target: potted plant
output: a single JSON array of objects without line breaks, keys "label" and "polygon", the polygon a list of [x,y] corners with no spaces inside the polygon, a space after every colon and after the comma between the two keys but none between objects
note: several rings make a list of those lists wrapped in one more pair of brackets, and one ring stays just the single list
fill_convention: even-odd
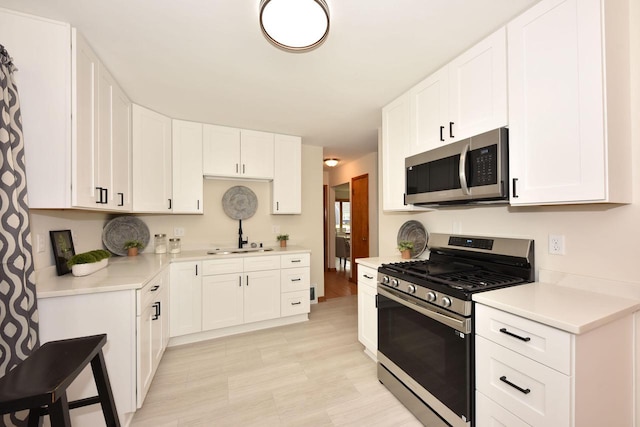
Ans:
[{"label": "potted plant", "polygon": [[287,243],[288,238],[289,240],[289,235],[287,234],[280,234],[277,236],[277,240],[280,242],[280,246],[282,247],[286,247]]},{"label": "potted plant", "polygon": [[414,247],[414,246],[413,242],[409,241],[400,241],[398,244],[398,249],[401,253],[402,259],[410,259],[411,257],[411,251]]},{"label": "potted plant", "polygon": [[102,250],[95,250],[78,254],[71,257],[67,263],[67,266],[71,269],[73,276],[84,276],[95,272],[107,266],[109,257],[112,256],[110,252],[100,249]]},{"label": "potted plant", "polygon": [[139,251],[139,250],[144,248],[144,244],[141,242],[137,240],[128,240],[124,243],[123,248],[127,250],[128,257],[129,256],[137,256]]}]

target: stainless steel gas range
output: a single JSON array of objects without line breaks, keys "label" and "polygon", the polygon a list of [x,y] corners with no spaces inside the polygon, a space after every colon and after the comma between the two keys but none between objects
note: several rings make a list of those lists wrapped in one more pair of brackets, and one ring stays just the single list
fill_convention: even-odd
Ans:
[{"label": "stainless steel gas range", "polygon": [[474,356],[473,293],[527,283],[534,280],[534,240],[439,234],[429,236],[430,259],[387,264],[382,265],[378,270],[378,379],[424,424],[430,427],[450,426],[467,427],[473,425],[474,407]]}]

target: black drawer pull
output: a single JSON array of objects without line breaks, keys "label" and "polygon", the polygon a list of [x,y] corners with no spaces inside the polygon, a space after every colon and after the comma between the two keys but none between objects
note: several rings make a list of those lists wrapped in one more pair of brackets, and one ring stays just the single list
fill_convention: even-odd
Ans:
[{"label": "black drawer pull", "polygon": [[290,261],[293,263],[299,263],[302,261],[299,259],[295,259]]},{"label": "black drawer pull", "polygon": [[524,389],[513,383],[508,380],[507,380],[506,376],[502,376],[501,378],[500,376],[500,381],[501,381],[516,389],[524,394],[528,394],[532,391],[529,388],[525,389]]},{"label": "black drawer pull", "polygon": [[295,278],[297,279],[291,279],[292,282],[297,282],[302,280],[299,278]]},{"label": "black drawer pull", "polygon": [[529,337],[523,337],[508,331],[506,328],[501,328],[499,331],[510,336],[518,339],[525,342],[528,342],[532,339]]},{"label": "black drawer pull", "polygon": [[161,287],[158,285],[153,286],[150,290],[152,292],[156,291]]},{"label": "black drawer pull", "polygon": [[291,303],[291,305],[300,305],[301,304],[300,300],[299,302]]},{"label": "black drawer pull", "polygon": [[440,141],[445,141],[444,138],[443,134],[444,128],[444,126],[440,126]]},{"label": "black drawer pull", "polygon": [[370,276],[365,274],[363,276],[367,279],[371,279],[369,280],[373,279],[373,276]]}]

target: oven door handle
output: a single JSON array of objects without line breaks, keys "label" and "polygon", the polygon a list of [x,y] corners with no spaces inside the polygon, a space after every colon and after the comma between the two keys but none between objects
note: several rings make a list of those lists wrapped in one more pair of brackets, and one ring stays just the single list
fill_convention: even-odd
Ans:
[{"label": "oven door handle", "polygon": [[432,310],[417,303],[406,299],[401,296],[382,288],[378,287],[378,294],[382,295],[406,307],[414,310],[438,322],[455,329],[465,334],[471,333],[471,326],[470,319],[465,319],[461,320],[436,311]]}]

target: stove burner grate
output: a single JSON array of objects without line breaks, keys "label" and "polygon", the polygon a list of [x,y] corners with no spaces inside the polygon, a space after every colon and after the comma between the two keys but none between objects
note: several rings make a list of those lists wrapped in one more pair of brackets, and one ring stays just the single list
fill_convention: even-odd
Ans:
[{"label": "stove burner grate", "polygon": [[484,270],[474,270],[476,271],[459,272],[430,276],[430,280],[444,284],[456,289],[467,290],[475,290],[485,288],[492,288],[512,285],[524,282],[522,278],[515,277]]}]

